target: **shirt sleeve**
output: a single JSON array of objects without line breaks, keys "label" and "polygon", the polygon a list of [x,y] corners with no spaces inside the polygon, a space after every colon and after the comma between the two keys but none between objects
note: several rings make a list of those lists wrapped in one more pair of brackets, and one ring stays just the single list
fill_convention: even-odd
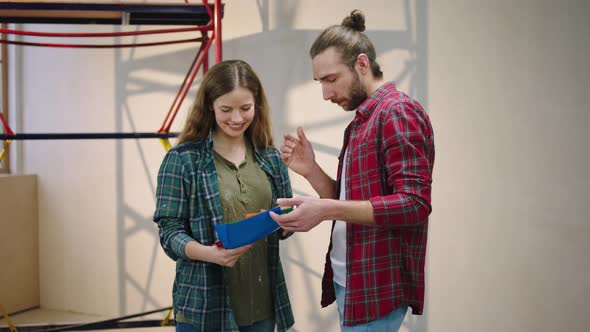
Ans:
[{"label": "shirt sleeve", "polygon": [[160,168],[157,179],[156,202],[156,209],[153,220],[158,224],[160,243],[166,254],[172,259],[176,261],[180,257],[188,259],[185,253],[185,247],[187,243],[193,240],[189,235],[187,231],[187,224],[189,219],[188,200],[185,169],[180,156],[176,151],[171,151],[166,154]]},{"label": "shirt sleeve", "polygon": [[411,226],[426,222],[431,210],[431,198],[432,166],[434,149],[432,129],[426,115],[415,110],[412,104],[400,103],[392,107],[391,111],[386,112],[382,130],[383,152],[386,170],[388,187],[393,188],[393,194],[370,198],[374,211],[375,224],[388,227]]},{"label": "shirt sleeve", "polygon": [[[277,149],[275,152],[277,167],[279,171],[279,176],[277,177],[280,182],[278,187],[281,188],[280,197],[283,198],[292,198],[292,189],[289,176],[288,169],[285,163],[281,160],[280,154]],[[284,229],[280,228],[277,230],[280,241],[286,239],[293,235],[293,232],[289,232],[285,235],[283,235],[283,230]]]},{"label": "shirt sleeve", "polygon": [[281,188],[283,188],[282,196],[280,197],[287,198],[291,198],[292,196],[292,189],[288,172],[288,168],[287,167],[280,157],[278,159],[280,174]]}]

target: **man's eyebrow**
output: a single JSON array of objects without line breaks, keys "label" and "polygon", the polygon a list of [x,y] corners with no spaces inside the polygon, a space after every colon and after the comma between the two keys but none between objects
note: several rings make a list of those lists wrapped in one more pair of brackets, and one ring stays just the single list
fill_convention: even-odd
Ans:
[{"label": "man's eyebrow", "polygon": [[319,78],[315,78],[314,76],[314,80],[322,82],[320,81],[322,81],[326,79],[331,76],[335,75],[337,73],[329,73]]}]

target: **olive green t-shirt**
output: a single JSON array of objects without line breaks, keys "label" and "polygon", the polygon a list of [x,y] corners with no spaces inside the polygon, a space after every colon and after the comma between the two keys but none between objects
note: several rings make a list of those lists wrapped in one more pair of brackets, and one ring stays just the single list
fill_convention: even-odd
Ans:
[{"label": "olive green t-shirt", "polygon": [[[238,326],[246,326],[258,321],[273,318],[272,294],[268,268],[268,246],[267,239],[263,238],[254,243],[248,251],[240,257],[236,264],[229,269],[229,292],[233,310]],[[254,158],[252,147],[247,145],[246,159],[237,166],[232,162],[227,160],[215,151],[215,163],[224,221],[226,223],[236,222],[244,219],[247,213],[254,213],[271,208],[272,202],[272,195],[271,186],[266,174],[259,166]]]}]

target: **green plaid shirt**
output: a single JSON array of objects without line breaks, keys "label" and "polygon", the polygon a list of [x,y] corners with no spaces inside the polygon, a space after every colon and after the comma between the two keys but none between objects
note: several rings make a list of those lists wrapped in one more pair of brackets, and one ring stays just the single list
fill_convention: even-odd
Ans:
[{"label": "green plaid shirt", "polygon": [[[230,304],[228,286],[228,272],[225,267],[207,262],[190,260],[185,254],[184,250],[187,243],[194,240],[204,245],[212,245],[217,239],[213,224],[223,223],[222,208],[219,193],[213,151],[213,142],[210,134],[207,139],[196,142],[186,142],[171,149],[165,156],[160,168],[157,181],[156,208],[153,219],[159,227],[160,242],[166,254],[176,261],[176,275],[173,288],[173,304],[175,313],[180,313],[200,331],[239,331]],[[279,255],[280,230],[268,236],[269,258],[269,270],[273,294],[273,305],[278,331],[284,331],[294,324],[294,320]],[[255,149],[255,160],[267,175],[271,184],[274,206],[278,197],[291,197],[292,193],[287,169],[276,149]]]}]

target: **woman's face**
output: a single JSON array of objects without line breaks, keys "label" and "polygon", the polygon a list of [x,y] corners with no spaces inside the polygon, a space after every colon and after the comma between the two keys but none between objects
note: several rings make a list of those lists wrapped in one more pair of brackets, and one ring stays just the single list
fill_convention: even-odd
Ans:
[{"label": "woman's face", "polygon": [[215,116],[217,133],[231,139],[242,139],[246,130],[253,121],[255,114],[255,100],[253,94],[249,89],[238,86],[231,91],[217,98],[213,103],[213,107]]}]

